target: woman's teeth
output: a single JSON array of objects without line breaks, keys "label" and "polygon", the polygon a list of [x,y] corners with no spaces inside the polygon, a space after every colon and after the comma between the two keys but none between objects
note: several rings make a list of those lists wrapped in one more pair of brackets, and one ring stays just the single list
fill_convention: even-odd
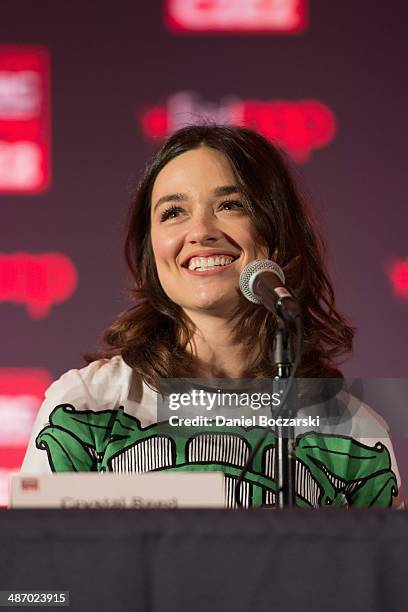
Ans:
[{"label": "woman's teeth", "polygon": [[193,270],[208,270],[218,266],[224,266],[229,264],[233,262],[235,258],[228,256],[216,256],[207,258],[199,257],[195,257],[191,258],[189,262],[188,269]]}]

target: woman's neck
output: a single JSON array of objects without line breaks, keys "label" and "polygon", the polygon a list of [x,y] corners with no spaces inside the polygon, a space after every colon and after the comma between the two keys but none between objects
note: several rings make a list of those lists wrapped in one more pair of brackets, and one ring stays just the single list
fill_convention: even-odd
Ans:
[{"label": "woman's neck", "polygon": [[196,358],[196,369],[195,376],[205,378],[238,378],[243,377],[248,368],[249,361],[252,356],[248,354],[248,349],[234,338],[233,325],[230,319],[199,313],[194,313],[192,317],[189,312],[189,317],[197,328],[192,341],[193,354]]}]

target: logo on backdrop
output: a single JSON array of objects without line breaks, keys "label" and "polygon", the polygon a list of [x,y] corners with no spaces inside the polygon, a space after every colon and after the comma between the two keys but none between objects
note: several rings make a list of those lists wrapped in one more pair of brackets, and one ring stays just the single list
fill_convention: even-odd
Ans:
[{"label": "logo on backdrop", "polygon": [[252,33],[295,33],[305,30],[307,23],[307,0],[167,0],[165,4],[165,23],[169,29],[178,33],[239,33],[243,32]]},{"label": "logo on backdrop", "polygon": [[50,183],[50,143],[51,139],[50,120],[50,81],[49,56],[46,48],[26,46],[2,46],[0,48],[0,193],[22,194],[37,193],[44,191]]},{"label": "logo on backdrop", "polygon": [[336,132],[336,121],[333,111],[325,104],[316,100],[301,100],[297,101],[275,100],[270,101],[244,100],[231,96],[223,98],[217,103],[203,102],[195,92],[186,91],[172,94],[164,104],[148,108],[139,117],[145,137],[164,139],[178,129],[191,124],[210,120],[219,123],[244,125],[255,130],[287,151],[290,156],[298,163],[306,162],[310,157],[313,150],[327,146],[334,139]]},{"label": "logo on backdrop", "polygon": [[44,397],[45,391],[52,381],[51,375],[48,371],[37,368],[0,368],[0,421],[1,425],[0,434],[0,506],[8,504],[8,489],[10,473],[19,470],[23,459],[37,412]]},{"label": "logo on backdrop", "polygon": [[77,272],[74,264],[67,256],[58,253],[33,254],[22,252],[7,255],[0,253],[0,302],[25,303],[29,315],[34,319],[41,319],[49,315],[52,304],[66,301],[74,292],[77,285]]},{"label": "logo on backdrop", "polygon": [[37,368],[0,368],[0,420],[1,424],[0,435],[0,447],[15,447],[24,446],[28,441],[34,421],[35,416],[43,400],[45,391],[52,381],[49,371]]},{"label": "logo on backdrop", "polygon": [[404,259],[396,260],[388,266],[388,276],[392,286],[394,293],[399,297],[403,298],[408,299],[408,258]]}]

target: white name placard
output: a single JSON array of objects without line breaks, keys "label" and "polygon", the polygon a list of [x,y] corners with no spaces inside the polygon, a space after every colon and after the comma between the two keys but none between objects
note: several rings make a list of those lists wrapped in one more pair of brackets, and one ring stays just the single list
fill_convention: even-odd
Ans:
[{"label": "white name placard", "polygon": [[181,508],[225,508],[224,477],[223,473],[211,472],[191,472],[169,473],[155,472],[137,475],[131,474],[97,473],[74,473],[70,472],[39,475],[17,474],[11,476],[11,489],[10,508],[132,508],[136,509]]}]

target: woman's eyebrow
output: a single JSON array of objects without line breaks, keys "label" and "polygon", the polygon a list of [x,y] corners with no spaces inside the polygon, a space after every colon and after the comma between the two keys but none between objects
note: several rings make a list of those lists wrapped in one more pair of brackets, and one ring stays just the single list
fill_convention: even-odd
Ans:
[{"label": "woman's eyebrow", "polygon": [[[154,211],[162,204],[170,201],[175,202],[185,201],[189,199],[187,195],[183,193],[176,193],[172,194],[165,195],[159,198],[154,207]],[[223,186],[217,187],[213,190],[213,194],[218,197],[242,192],[237,185],[225,185]]]},{"label": "woman's eyebrow", "polygon": [[184,201],[188,200],[188,196],[186,194],[180,193],[174,193],[176,194],[171,194],[162,196],[156,203],[153,210],[155,211],[160,205],[166,202],[171,201]]},{"label": "woman's eyebrow", "polygon": [[215,188],[213,192],[215,196],[223,196],[238,193],[242,193],[242,190],[236,185],[226,185],[219,187]]}]

